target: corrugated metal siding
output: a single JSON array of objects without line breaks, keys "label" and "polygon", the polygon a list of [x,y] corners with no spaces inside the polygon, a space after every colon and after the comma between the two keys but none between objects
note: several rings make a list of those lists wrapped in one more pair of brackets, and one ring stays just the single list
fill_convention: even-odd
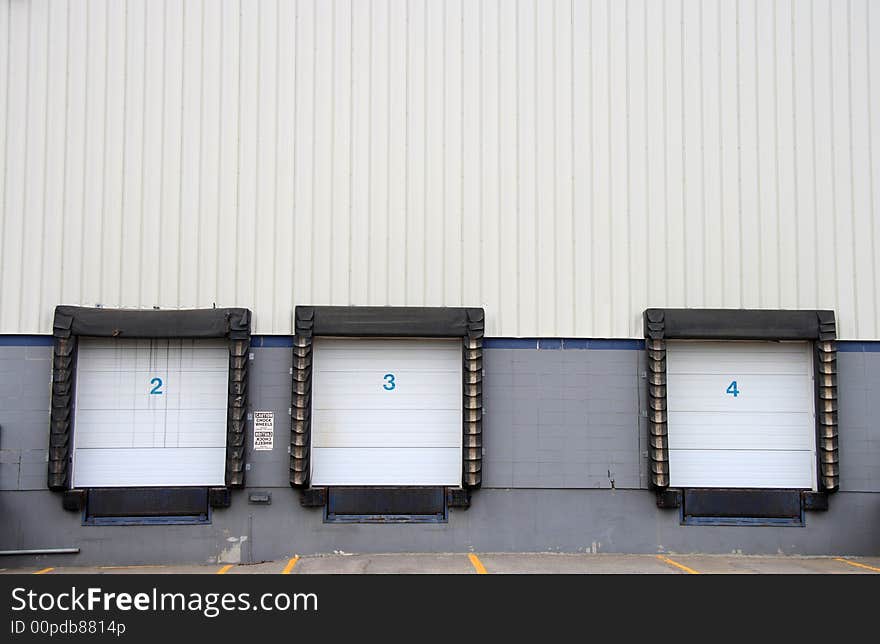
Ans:
[{"label": "corrugated metal siding", "polygon": [[254,310],[256,333],[290,333],[294,304],[483,305],[489,336],[639,337],[641,312],[646,306],[834,308],[842,338],[880,339],[880,228],[873,198],[880,179],[873,152],[880,149],[880,7],[866,0],[427,1],[423,0],[205,2],[3,0],[0,4],[0,143],[2,150],[0,249],[0,333],[48,333],[55,303],[147,307],[248,306]]}]

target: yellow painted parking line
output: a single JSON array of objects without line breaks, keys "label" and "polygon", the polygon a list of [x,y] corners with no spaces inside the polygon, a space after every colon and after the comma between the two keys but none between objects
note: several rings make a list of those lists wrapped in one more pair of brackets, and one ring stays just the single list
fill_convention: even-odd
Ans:
[{"label": "yellow painted parking line", "polygon": [[290,574],[293,569],[299,560],[299,556],[293,556],[287,563],[282,572],[282,574]]},{"label": "yellow painted parking line", "polygon": [[231,564],[227,564],[229,565],[225,565],[219,569],[216,573],[216,574],[220,575],[225,574],[234,566]]},{"label": "yellow painted parking line", "polygon": [[689,567],[675,561],[667,557],[661,555],[657,555],[657,558],[664,562],[681,570],[689,574],[701,574],[700,572],[693,569]]},{"label": "yellow painted parking line", "polygon": [[43,569],[42,569],[33,573],[34,574],[45,574],[50,572],[54,570],[54,568],[52,567],[48,567]]},{"label": "yellow painted parking line", "polygon": [[164,568],[164,565],[120,565],[118,566],[99,566],[99,569],[107,570],[128,569],[136,569],[159,568]]},{"label": "yellow painted parking line", "polygon": [[468,556],[477,574],[488,574],[485,568],[482,563],[476,555],[472,553],[469,553]]},{"label": "yellow painted parking line", "polygon": [[843,562],[852,566],[861,568],[869,570],[876,572],[880,572],[880,568],[875,567],[841,558],[835,558],[835,561]]}]

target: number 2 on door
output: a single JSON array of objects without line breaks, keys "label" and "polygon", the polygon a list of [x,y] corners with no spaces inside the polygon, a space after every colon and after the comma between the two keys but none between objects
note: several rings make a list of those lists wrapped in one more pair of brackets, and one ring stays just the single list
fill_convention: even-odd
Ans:
[{"label": "number 2 on door", "polygon": [[726,389],[726,393],[735,397],[739,397],[738,396],[740,392],[737,387],[737,381],[733,380]]},{"label": "number 2 on door", "polygon": [[386,382],[383,386],[384,389],[388,391],[394,390],[396,388],[395,377],[393,374],[385,374],[383,378]]},{"label": "number 2 on door", "polygon": [[150,384],[154,386],[150,391],[150,395],[162,395],[163,393],[161,389],[163,382],[161,378],[155,377],[150,380]]}]

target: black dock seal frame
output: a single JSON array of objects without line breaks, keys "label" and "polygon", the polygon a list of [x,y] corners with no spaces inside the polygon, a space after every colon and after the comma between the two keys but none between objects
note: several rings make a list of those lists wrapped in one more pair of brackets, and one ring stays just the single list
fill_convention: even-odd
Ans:
[{"label": "black dock seal frame", "polygon": [[[251,312],[244,308],[220,308],[189,310],[150,310],[93,308],[61,305],[56,307],[53,326],[54,345],[53,352],[48,477],[48,489],[65,493],[64,508],[71,510],[81,510],[90,496],[100,494],[100,490],[70,490],[71,441],[73,432],[75,368],[79,336],[119,338],[187,338],[196,339],[227,338],[229,345],[229,370],[225,480],[225,487],[210,488],[206,497],[211,507],[227,507],[230,502],[229,489],[244,487],[244,462],[248,399],[248,356],[250,344]],[[157,495],[166,493],[172,496],[178,488],[152,488]],[[132,512],[137,515],[139,503],[132,503]],[[114,496],[126,488],[112,488]],[[133,501],[143,494],[131,496]]]},{"label": "black dock seal frame", "polygon": [[[652,308],[644,310],[644,330],[647,366],[649,456],[651,469],[650,483],[657,493],[657,507],[675,508],[682,505],[683,491],[669,488],[669,456],[667,426],[666,355],[666,341],[675,339],[694,340],[719,340],[812,341],[815,350],[814,369],[818,471],[818,492],[800,492],[801,502],[805,510],[827,510],[827,494],[839,489],[837,358],[835,313],[828,310],[668,309]],[[737,491],[743,495],[769,494],[771,491]],[[728,503],[735,495],[711,494],[712,498],[724,498]],[[730,509],[719,508],[719,514],[731,514]],[[753,505],[744,501],[743,507]]]},{"label": "black dock seal frame", "polygon": [[301,503],[305,506],[319,507],[327,504],[328,494],[324,488],[310,488],[312,359],[313,336],[360,337],[463,338],[463,439],[462,488],[450,488],[445,492],[448,506],[468,507],[470,502],[469,491],[481,487],[482,447],[482,347],[484,331],[484,312],[483,308],[297,306],[295,310],[295,333],[293,351],[292,406],[292,424],[290,442],[290,485],[302,489]]}]

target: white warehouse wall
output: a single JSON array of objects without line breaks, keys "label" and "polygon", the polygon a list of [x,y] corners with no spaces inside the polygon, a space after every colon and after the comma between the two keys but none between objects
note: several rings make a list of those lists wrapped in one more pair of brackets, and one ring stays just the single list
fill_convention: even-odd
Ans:
[{"label": "white warehouse wall", "polygon": [[289,334],[295,304],[483,305],[490,336],[639,337],[644,307],[833,308],[843,339],[880,339],[880,224],[874,202],[880,183],[880,122],[880,5],[866,0],[556,0],[109,1],[1,0],[0,5],[0,215],[0,333],[49,333],[55,304],[149,307],[246,306],[254,310],[255,332]]}]

